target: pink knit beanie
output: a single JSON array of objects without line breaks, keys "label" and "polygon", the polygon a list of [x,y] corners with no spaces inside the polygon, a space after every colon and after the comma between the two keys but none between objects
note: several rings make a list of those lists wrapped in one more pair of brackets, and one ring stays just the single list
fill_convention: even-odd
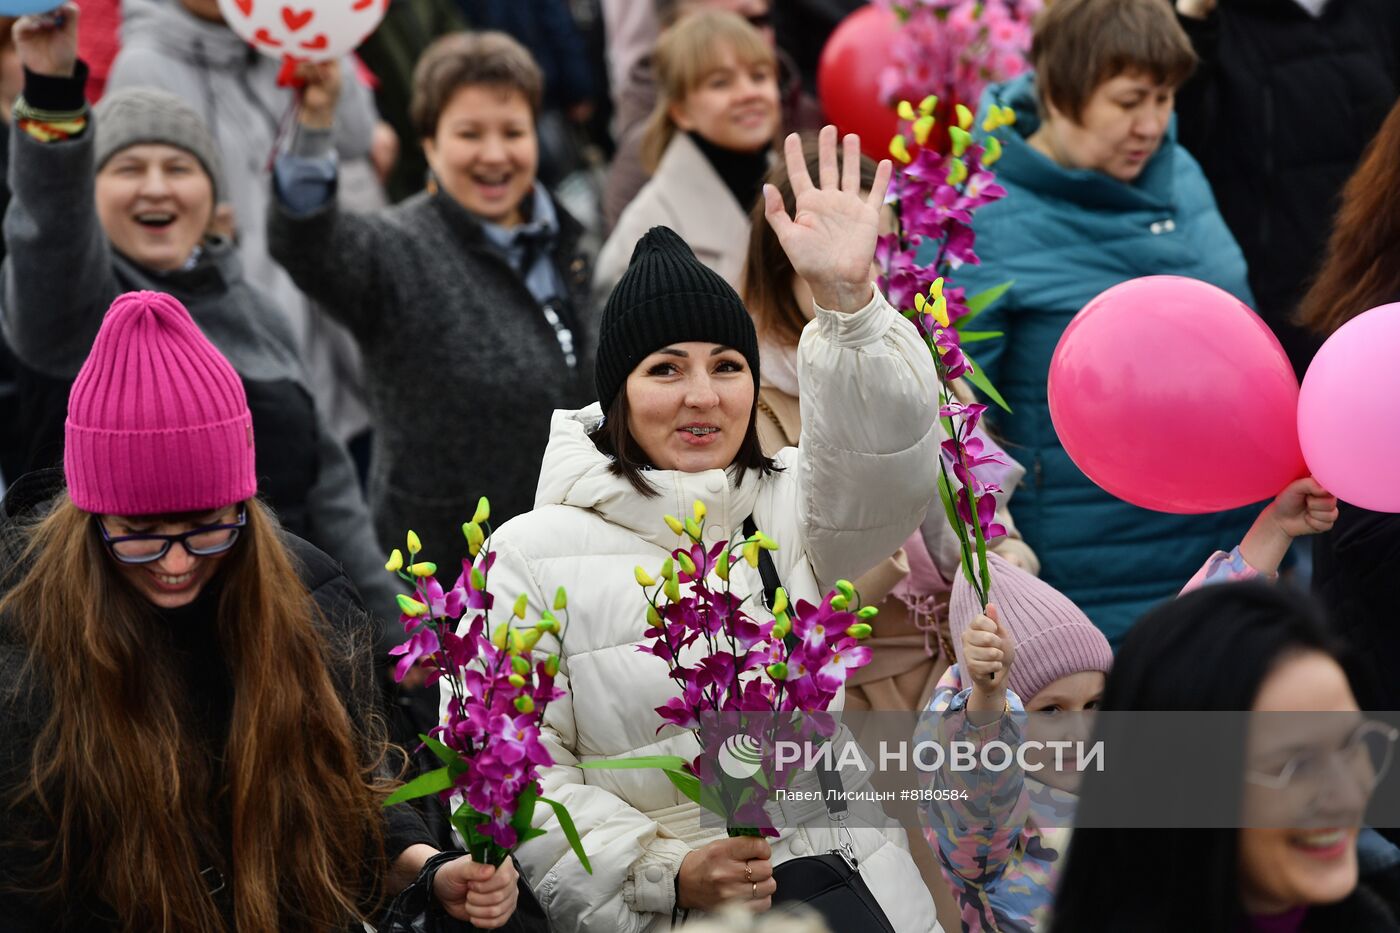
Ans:
[{"label": "pink knit beanie", "polygon": [[[1106,638],[1074,603],[1047,583],[993,554],[988,555],[992,578],[990,602],[997,607],[1000,620],[1015,641],[1015,658],[1007,684],[1025,703],[1055,680],[1082,671],[1109,672],[1113,654]],[[966,671],[962,638],[971,622],[981,611],[973,589],[959,569],[948,606],[951,634],[960,669]]]},{"label": "pink knit beanie", "polygon": [[70,497],[81,510],[96,514],[149,515],[217,509],[253,497],[257,490],[252,422],[240,376],[200,330],[180,302],[163,293],[145,291],[122,294],[112,304],[69,394],[64,466]]}]

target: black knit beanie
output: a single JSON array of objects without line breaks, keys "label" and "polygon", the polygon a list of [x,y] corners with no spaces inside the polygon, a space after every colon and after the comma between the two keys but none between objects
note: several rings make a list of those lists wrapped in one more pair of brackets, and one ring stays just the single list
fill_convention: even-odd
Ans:
[{"label": "black knit beanie", "polygon": [[629,374],[646,356],[666,346],[680,342],[699,341],[722,344],[743,354],[749,364],[757,391],[759,375],[759,356],[755,326],[736,291],[718,274],[698,261],[689,246],[670,228],[659,226],[651,228],[635,247],[628,268],[611,293],[604,307],[596,356],[595,384],[603,411],[608,411]]}]

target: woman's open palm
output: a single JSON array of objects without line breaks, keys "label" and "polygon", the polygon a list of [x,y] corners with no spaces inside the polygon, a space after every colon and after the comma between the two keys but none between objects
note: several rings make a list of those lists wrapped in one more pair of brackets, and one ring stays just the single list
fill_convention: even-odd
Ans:
[{"label": "woman's open palm", "polygon": [[[772,185],[764,185],[765,213],[797,275],[808,282],[818,303],[834,310],[856,310],[868,301],[870,270],[879,230],[879,216],[892,170],[888,160],[881,160],[870,193],[861,194],[859,138],[853,134],[845,136],[843,165],[837,171],[837,130],[828,124],[819,135],[819,181],[815,185],[809,175],[798,135],[792,134],[785,140],[785,158],[795,200],[795,215],[789,217],[780,195]],[[864,296],[855,308],[841,308],[831,302],[848,295]]]}]

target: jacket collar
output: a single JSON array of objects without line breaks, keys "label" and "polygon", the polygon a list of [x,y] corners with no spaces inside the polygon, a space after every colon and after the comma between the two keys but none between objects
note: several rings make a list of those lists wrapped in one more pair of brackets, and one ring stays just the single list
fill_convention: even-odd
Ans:
[{"label": "jacket collar", "polygon": [[984,93],[981,108],[984,113],[989,104],[1012,107],[1017,118],[1012,131],[1003,136],[1004,155],[994,169],[999,177],[1020,187],[1083,207],[1098,208],[1106,211],[1169,210],[1175,206],[1176,123],[1174,115],[1160,147],[1134,182],[1125,183],[1098,171],[1065,168],[1032,147],[1027,140],[1041,125],[1033,73],[1028,72],[1010,81],[989,87]]},{"label": "jacket collar", "polygon": [[[439,186],[438,190],[430,194],[425,192],[418,196],[425,198],[444,223],[466,248],[499,256],[500,252],[490,242],[480,219]],[[557,229],[553,253],[556,263],[563,265],[574,256],[582,233],[582,227],[554,197],[542,188],[537,189],[549,199]]]},{"label": "jacket collar", "polygon": [[653,177],[656,186],[670,206],[675,216],[694,219],[696,223],[686,224],[685,239],[696,252],[706,252],[723,255],[734,252],[736,242],[747,242],[749,223],[747,214],[703,153],[685,133],[678,132],[668,145]]},{"label": "jacket collar", "polygon": [[190,13],[176,0],[123,0],[122,43],[129,43],[138,37],[155,36],[164,50],[185,60],[203,66],[218,68],[246,63],[259,54],[225,24],[203,20]]},{"label": "jacket collar", "polygon": [[708,512],[708,527],[722,533],[735,533],[754,510],[762,477],[752,470],[737,487],[732,472],[718,469],[696,473],[653,469],[645,474],[661,494],[650,498],[640,495],[625,479],[610,472],[610,459],[598,449],[587,435],[604,420],[598,403],[581,410],[554,412],[550,439],[543,459],[535,506],[566,505],[593,511],[609,523],[623,527],[657,547],[669,550],[676,546],[677,538],[663,521],[666,514],[686,517],[696,499],[705,502]]}]

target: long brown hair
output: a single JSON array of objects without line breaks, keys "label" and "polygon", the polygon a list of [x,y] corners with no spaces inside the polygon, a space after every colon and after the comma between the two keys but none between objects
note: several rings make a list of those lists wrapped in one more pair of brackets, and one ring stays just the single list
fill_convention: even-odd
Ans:
[{"label": "long brown hair", "polygon": [[[745,305],[754,321],[759,337],[783,346],[796,346],[809,319],[799,306],[793,291],[793,284],[797,276],[788,256],[766,218],[764,201],[761,197],[751,209],[750,234],[740,290]],[[764,181],[777,189],[789,214],[795,212],[795,197],[785,161],[780,159],[770,168]],[[813,178],[819,177],[819,157],[818,138],[815,133],[803,133],[801,139],[808,174]],[[863,154],[860,158],[861,188],[868,192],[874,185],[876,164]],[[839,154],[838,167],[844,163],[844,154]]]},{"label": "long brown hair", "polygon": [[[221,562],[216,639],[230,672],[234,700],[224,756],[223,784],[217,787],[213,763],[182,720],[186,693],[160,618],[117,572],[96,533],[96,516],[80,511],[64,493],[32,529],[21,565],[29,569],[0,604],[0,616],[28,649],[24,681],[43,684],[50,709],[33,748],[28,780],[9,804],[36,807],[51,830],[49,839],[32,839],[39,865],[22,887],[60,907],[74,897],[97,897],[118,916],[123,930],[226,930],[202,869],[212,863],[228,881],[236,929],[326,931],[367,916],[384,873],[377,744],[345,707],[329,669],[343,661],[327,637],[328,629],[279,536],[276,518],[257,500],[248,501],[244,535]],[[230,816],[226,837],[211,811],[222,796]]]},{"label": "long brown hair", "polygon": [[1400,103],[1395,104],[1343,190],[1325,260],[1300,305],[1296,322],[1326,336],[1359,314],[1380,303],[1400,299],[1400,159]]}]

